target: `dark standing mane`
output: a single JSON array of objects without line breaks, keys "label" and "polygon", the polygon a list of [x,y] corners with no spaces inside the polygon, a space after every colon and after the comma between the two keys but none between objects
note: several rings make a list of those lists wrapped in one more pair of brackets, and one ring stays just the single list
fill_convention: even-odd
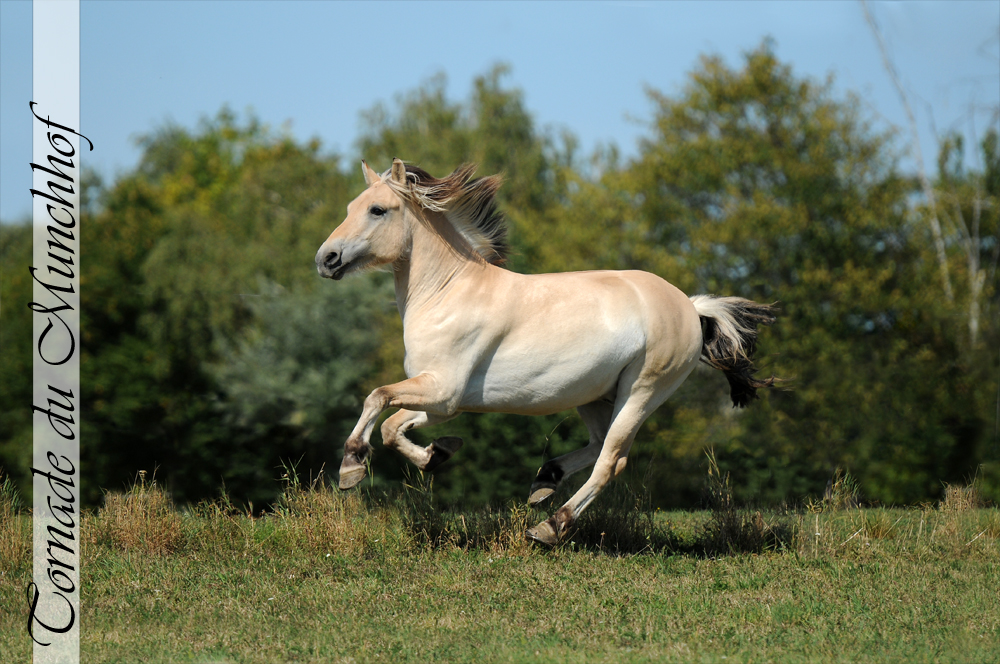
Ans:
[{"label": "dark standing mane", "polygon": [[490,263],[499,265],[505,262],[509,248],[506,241],[507,229],[505,218],[497,208],[495,196],[502,183],[502,175],[471,179],[477,165],[469,163],[460,166],[449,175],[441,179],[435,178],[421,168],[409,164],[405,165],[406,185],[393,181],[390,170],[381,175],[382,181],[402,197],[415,203],[426,209],[443,213],[480,256]]}]

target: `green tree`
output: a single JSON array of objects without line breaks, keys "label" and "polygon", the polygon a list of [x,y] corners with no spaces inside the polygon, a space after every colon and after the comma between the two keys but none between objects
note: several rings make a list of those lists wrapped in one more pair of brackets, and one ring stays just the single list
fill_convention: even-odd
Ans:
[{"label": "green tree", "polygon": [[[637,252],[643,263],[688,291],[738,295],[782,304],[780,322],[762,337],[761,356],[775,355],[774,371],[794,379],[745,412],[734,413],[724,427],[708,401],[700,401],[705,423],[694,416],[688,424],[709,434],[703,442],[717,446],[721,463],[728,462],[743,493],[773,500],[817,493],[837,466],[847,466],[872,498],[890,502],[912,502],[936,496],[942,481],[960,481],[974,470],[978,459],[968,450],[982,434],[987,413],[968,409],[968,395],[978,389],[960,352],[929,274],[924,245],[907,210],[908,182],[898,174],[888,136],[874,133],[859,114],[856,99],[835,100],[830,85],[797,78],[765,45],[747,54],[742,69],[729,69],[719,58],[705,57],[679,98],[650,92],[656,106],[653,135],[643,142],[639,159],[629,167],[625,184],[636,199],[641,228],[653,251]],[[653,428],[677,413],[668,408]]]},{"label": "green tree", "polygon": [[32,281],[28,268],[32,260],[32,227],[28,224],[2,224],[0,228],[0,470],[15,481],[22,495],[29,496],[32,437],[31,421],[32,379],[32,353],[31,348],[32,326],[31,312],[27,306],[32,299]]},{"label": "green tree", "polygon": [[398,96],[395,111],[381,102],[363,114],[364,128],[357,150],[376,169],[385,169],[394,157],[409,161],[440,177],[466,162],[479,164],[479,176],[503,173],[505,183],[498,196],[509,221],[512,250],[509,265],[516,271],[537,271],[536,251],[531,230],[545,210],[557,203],[559,195],[558,164],[563,155],[552,138],[539,133],[530,114],[524,105],[522,91],[501,85],[510,70],[507,65],[497,65],[484,75],[475,78],[470,98],[464,103],[448,101],[445,94],[445,77],[440,73],[415,90]]},{"label": "green tree", "polygon": [[[361,384],[373,371],[373,354],[380,340],[372,331],[372,322],[386,310],[395,311],[391,282],[384,273],[373,273],[337,283],[321,283],[292,292],[272,282],[264,282],[249,303],[253,319],[235,341],[222,340],[210,370],[219,388],[218,398],[230,434],[244,441],[249,456],[244,462],[250,472],[269,472],[283,462],[296,464],[301,472],[317,476],[321,469],[331,476],[339,465],[342,447],[360,413],[365,393]],[[381,466],[393,471],[395,466],[383,459]],[[259,441],[271,441],[261,449]]]},{"label": "green tree", "polygon": [[[19,492],[30,502],[31,488],[32,428],[32,314],[27,305],[33,300],[33,282],[28,268],[32,262],[33,229],[29,222],[0,225],[0,470],[16,482]],[[81,179],[81,217],[88,222],[99,208],[104,186],[95,171],[84,168]]]},{"label": "green tree", "polygon": [[[971,171],[965,168],[964,138],[959,134],[947,135],[941,144],[938,160],[938,176],[935,188],[936,213],[942,220],[951,252],[948,258],[960,289],[956,296],[966,322],[968,347],[974,350],[981,340],[981,330],[984,320],[989,327],[990,314],[996,310],[998,293],[995,280],[997,264],[1000,257],[1000,132],[990,127],[979,146],[983,170]],[[922,211],[926,216],[932,213],[928,206]]]},{"label": "green tree", "polygon": [[[964,142],[960,134],[947,135],[940,145],[937,180],[933,183],[934,208],[926,201],[918,211],[921,223],[932,214],[939,218],[946,245],[945,271],[954,284],[953,299],[945,299],[951,325],[947,328],[948,334],[956,339],[958,362],[963,374],[961,397],[968,415],[963,418],[952,417],[953,426],[963,428],[961,454],[982,464],[978,472],[983,491],[1000,500],[1000,441],[997,436],[998,399],[1000,395],[1000,358],[995,350],[1000,346],[1000,328],[997,314],[1000,309],[1000,291],[997,287],[997,266],[1000,259],[1000,132],[991,126],[979,144],[981,169],[965,168]],[[930,248],[932,238],[924,237],[924,244]]]},{"label": "green tree", "polygon": [[345,205],[352,178],[340,173],[337,158],[320,156],[318,141],[300,147],[287,137],[273,135],[252,119],[243,126],[225,109],[215,119],[204,121],[196,133],[169,126],[141,140],[144,155],[137,169],[114,184],[103,197],[103,210],[83,228],[83,331],[84,432],[82,454],[91,483],[90,501],[96,500],[98,488],[118,488],[141,469],[157,471],[179,500],[195,499],[216,491],[223,480],[234,496],[262,501],[274,493],[266,480],[275,477],[274,465],[262,467],[264,461],[300,451],[288,438],[250,440],[245,432],[234,436],[210,368],[224,342],[237,338],[255,314],[247,302],[259,293],[261,279],[283,285],[291,293],[316,279],[312,256]]}]

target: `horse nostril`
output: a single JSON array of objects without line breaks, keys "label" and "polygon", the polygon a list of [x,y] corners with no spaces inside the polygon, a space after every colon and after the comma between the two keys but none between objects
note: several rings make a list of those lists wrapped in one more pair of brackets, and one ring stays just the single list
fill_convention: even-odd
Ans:
[{"label": "horse nostril", "polygon": [[336,251],[328,253],[323,262],[325,267],[332,269],[336,267],[341,263],[340,254]]}]

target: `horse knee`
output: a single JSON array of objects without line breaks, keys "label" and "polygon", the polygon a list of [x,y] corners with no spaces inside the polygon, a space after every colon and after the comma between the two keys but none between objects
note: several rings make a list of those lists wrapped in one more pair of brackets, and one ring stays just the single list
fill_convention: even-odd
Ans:
[{"label": "horse knee", "polygon": [[380,412],[386,408],[391,401],[391,393],[385,386],[374,389],[366,398],[363,405],[365,410],[370,410]]}]

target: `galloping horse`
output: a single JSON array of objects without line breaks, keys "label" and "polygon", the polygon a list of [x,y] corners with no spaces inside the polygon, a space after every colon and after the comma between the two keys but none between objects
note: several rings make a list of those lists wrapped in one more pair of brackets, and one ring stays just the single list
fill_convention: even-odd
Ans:
[{"label": "galloping horse", "polygon": [[590,433],[588,446],[544,463],[530,489],[529,502],[534,505],[551,496],[562,479],[593,464],[592,476],[553,516],[527,531],[527,538],[553,547],[607,483],[623,471],[635,435],[645,419],[679,387],[700,359],[726,373],[734,405],[743,407],[756,397],[756,390],[774,382],[753,377],[757,325],[774,322],[772,307],[736,297],[688,296],[659,277],[642,271],[597,271],[555,274],[525,275],[503,269],[506,227],[493,199],[501,184],[500,176],[472,179],[475,165],[463,165],[441,180],[395,158],[390,169],[381,175],[362,162],[367,187],[347,208],[347,217],[320,247],[315,259],[320,276],[338,280],[349,274],[385,264],[393,269],[397,307],[403,322],[407,380],[375,389],[364,401],[363,413],[345,445],[338,486],[346,491],[364,479],[374,423],[385,408],[401,408],[380,427],[385,446],[395,449],[425,472],[433,469],[452,456],[463,443],[458,437],[439,438],[423,449],[406,438],[408,430],[445,422],[464,412],[500,412],[529,415],[550,414],[576,407]]}]

